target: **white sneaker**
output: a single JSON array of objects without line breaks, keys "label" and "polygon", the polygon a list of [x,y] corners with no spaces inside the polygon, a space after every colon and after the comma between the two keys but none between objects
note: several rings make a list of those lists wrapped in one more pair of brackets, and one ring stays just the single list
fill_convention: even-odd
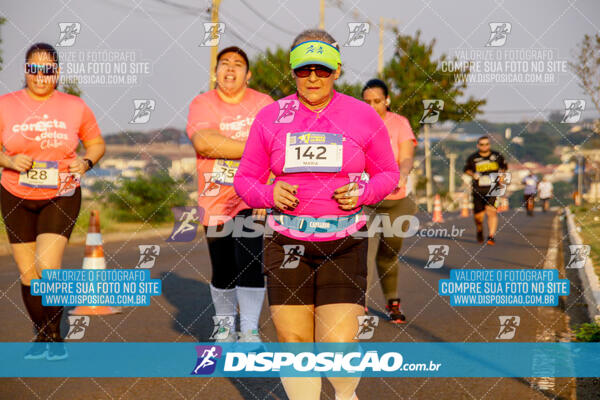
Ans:
[{"label": "white sneaker", "polygon": [[[228,334],[225,338],[221,339],[215,339],[215,343],[221,343],[232,342],[236,342],[237,340],[237,332],[233,331],[235,330],[230,329]],[[221,328],[219,329],[220,331],[226,329],[228,328]]]},{"label": "white sneaker", "polygon": [[249,330],[245,332],[244,333],[240,332],[238,338],[238,342],[249,343],[261,343],[262,341],[259,334],[258,330],[254,329],[255,330]]}]

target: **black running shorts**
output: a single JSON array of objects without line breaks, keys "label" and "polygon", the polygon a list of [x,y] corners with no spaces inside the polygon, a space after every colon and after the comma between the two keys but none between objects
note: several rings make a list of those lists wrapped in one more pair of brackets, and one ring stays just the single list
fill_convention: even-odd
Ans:
[{"label": "black running shorts", "polygon": [[[368,239],[364,237],[357,237],[349,236],[331,241],[312,242],[294,239],[278,233],[274,232],[272,238],[266,237],[264,245],[265,251],[265,272],[267,276],[268,297],[270,305],[311,305],[318,306],[328,304],[342,303],[365,304],[365,292],[367,280],[367,251]],[[367,230],[366,226],[361,229],[362,233]]]},{"label": "black running shorts", "polygon": [[3,219],[10,243],[20,243],[35,242],[38,235],[44,233],[55,233],[69,238],[76,222],[81,207],[81,190],[79,186],[72,196],[65,196],[44,200],[27,200],[13,195],[3,187],[0,187],[0,202]]},{"label": "black running shorts", "polygon": [[484,211],[486,206],[490,206],[496,208],[497,206],[497,197],[489,196],[486,195],[487,192],[483,192],[473,191],[472,194],[474,208],[473,210],[474,214],[476,214]]}]

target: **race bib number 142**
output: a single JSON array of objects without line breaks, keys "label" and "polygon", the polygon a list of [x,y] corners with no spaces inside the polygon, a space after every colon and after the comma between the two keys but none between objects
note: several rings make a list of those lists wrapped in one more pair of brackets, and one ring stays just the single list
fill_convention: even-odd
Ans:
[{"label": "race bib number 142", "polygon": [[308,172],[339,172],[342,167],[343,143],[343,136],[340,134],[312,132],[299,132],[295,133],[287,133],[286,139],[285,158],[285,162],[283,172],[287,173]]}]

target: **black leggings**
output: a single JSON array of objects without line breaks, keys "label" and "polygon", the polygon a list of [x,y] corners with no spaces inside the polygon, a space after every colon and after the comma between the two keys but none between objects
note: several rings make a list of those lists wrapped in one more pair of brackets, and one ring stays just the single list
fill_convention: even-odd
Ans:
[{"label": "black leggings", "polygon": [[[234,228],[229,234],[223,237],[207,237],[209,251],[212,267],[212,275],[211,284],[218,289],[232,289],[237,286],[261,288],[265,286],[264,276],[262,271],[263,259],[263,237],[234,237]],[[230,229],[232,225],[242,226],[234,223],[235,218],[245,218],[252,215],[252,210],[248,209],[242,211],[233,219],[225,223],[222,229]],[[245,227],[244,232],[249,232]]]}]

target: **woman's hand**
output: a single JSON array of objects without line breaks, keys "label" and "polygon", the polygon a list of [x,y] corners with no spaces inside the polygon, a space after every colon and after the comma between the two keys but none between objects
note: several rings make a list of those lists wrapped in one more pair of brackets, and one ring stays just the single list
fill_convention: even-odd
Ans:
[{"label": "woman's hand", "polygon": [[82,158],[78,157],[69,165],[69,172],[71,173],[78,174],[81,176],[85,174],[88,170],[88,165]]},{"label": "woman's hand", "polygon": [[283,181],[278,181],[274,184],[273,191],[273,196],[274,202],[276,207],[281,210],[292,209],[298,205],[299,201],[295,195],[297,192],[298,185],[291,185]]},{"label": "woman's hand", "polygon": [[14,156],[10,157],[10,164],[9,168],[15,170],[19,172],[24,172],[30,169],[33,163],[33,159],[29,156],[24,154],[17,154]]},{"label": "woman's hand", "polygon": [[358,203],[359,185],[355,182],[344,185],[335,190],[333,198],[338,202],[340,209],[349,211],[357,207]]}]

